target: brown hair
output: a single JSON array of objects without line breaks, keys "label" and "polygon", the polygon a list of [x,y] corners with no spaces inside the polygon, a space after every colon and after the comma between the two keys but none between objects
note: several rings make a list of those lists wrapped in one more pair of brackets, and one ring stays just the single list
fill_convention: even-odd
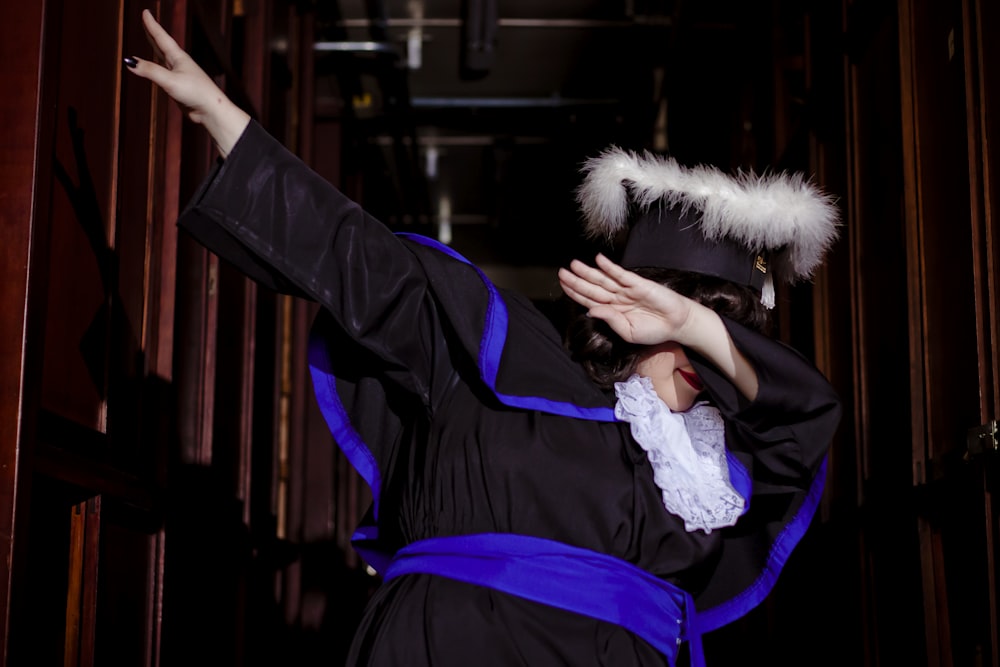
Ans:
[{"label": "brown hair", "polygon": [[[614,333],[606,323],[599,319],[588,317],[584,308],[575,304],[575,313],[568,326],[565,341],[574,359],[580,363],[594,382],[604,389],[612,389],[615,382],[624,381],[634,373],[644,346],[627,343]],[[714,310],[718,313],[759,332],[766,333],[770,326],[770,312],[760,301],[760,296],[753,289],[722,279],[695,273],[661,268],[640,268],[633,271],[639,275],[664,285]]]}]

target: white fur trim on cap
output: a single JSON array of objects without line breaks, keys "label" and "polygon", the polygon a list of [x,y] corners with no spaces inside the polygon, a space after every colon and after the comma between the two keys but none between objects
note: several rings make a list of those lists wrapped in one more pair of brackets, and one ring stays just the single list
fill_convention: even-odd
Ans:
[{"label": "white fur trim on cap", "polygon": [[781,280],[788,282],[810,277],[838,235],[839,213],[832,197],[824,193],[801,175],[784,173],[760,175],[742,172],[732,177],[711,166],[683,167],[672,158],[611,147],[583,165],[584,180],[577,192],[588,237],[613,240],[628,226],[630,204],[645,210],[655,204],[667,207],[680,206],[683,211],[694,209],[700,213],[698,223],[703,234],[710,240],[728,239],[757,252],[764,250],[772,252],[771,266]]}]

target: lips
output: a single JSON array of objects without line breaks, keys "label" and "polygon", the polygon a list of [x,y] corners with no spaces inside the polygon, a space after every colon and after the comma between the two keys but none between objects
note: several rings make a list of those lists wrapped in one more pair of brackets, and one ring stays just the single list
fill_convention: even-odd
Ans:
[{"label": "lips", "polygon": [[693,388],[699,392],[703,390],[704,386],[697,374],[692,371],[681,369],[677,369],[682,378]]}]

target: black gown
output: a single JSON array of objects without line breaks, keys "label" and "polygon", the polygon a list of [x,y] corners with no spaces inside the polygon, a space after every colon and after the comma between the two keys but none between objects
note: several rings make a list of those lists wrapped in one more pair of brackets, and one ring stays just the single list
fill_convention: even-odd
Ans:
[{"label": "black gown", "polygon": [[[393,234],[280,145],[257,124],[252,122],[229,156],[206,181],[178,222],[204,245],[266,286],[317,301],[323,307],[314,327],[315,346],[330,365],[328,376],[314,376],[321,390],[335,395],[339,415],[329,416],[334,437],[373,489],[376,547],[389,553],[424,538],[484,533],[505,533],[541,537],[617,557],[690,592],[708,631],[739,617],[767,596],[781,568],[809,524],[822,491],[825,456],[840,416],[839,399],[815,367],[791,348],[724,319],[733,340],[758,372],[760,394],[750,403],[721,374],[694,354],[691,360],[726,421],[726,447],[753,481],[749,509],[734,526],[708,533],[686,531],[682,520],[666,511],[645,454],[631,436],[628,424],[610,418],[614,399],[596,387],[569,356],[552,324],[526,299],[493,286],[474,266],[428,240]],[[383,583],[368,606],[347,660],[350,665],[664,665],[669,660],[645,640],[617,625],[444,576],[411,574]]]}]

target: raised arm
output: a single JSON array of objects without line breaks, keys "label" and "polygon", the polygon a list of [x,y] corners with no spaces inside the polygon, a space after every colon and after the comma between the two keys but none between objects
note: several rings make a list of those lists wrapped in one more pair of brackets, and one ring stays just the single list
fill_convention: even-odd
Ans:
[{"label": "raised arm", "polygon": [[223,158],[227,156],[250,122],[250,116],[231,101],[203,70],[177,43],[155,19],[148,9],[142,11],[142,20],[148,37],[162,65],[132,56],[125,58],[125,63],[133,73],[156,84],[185,109],[192,121],[205,127]]},{"label": "raised arm", "polygon": [[141,17],[159,62],[129,58],[125,63],[133,72],[165,90],[187,113],[190,119],[207,130],[225,159],[209,173],[176,223],[210,251],[266,287],[314,301],[321,305],[339,326],[341,333],[363,348],[367,371],[379,370],[432,409],[448,387],[453,372],[424,268],[411,246],[302,161],[232,102],[146,10]]}]

